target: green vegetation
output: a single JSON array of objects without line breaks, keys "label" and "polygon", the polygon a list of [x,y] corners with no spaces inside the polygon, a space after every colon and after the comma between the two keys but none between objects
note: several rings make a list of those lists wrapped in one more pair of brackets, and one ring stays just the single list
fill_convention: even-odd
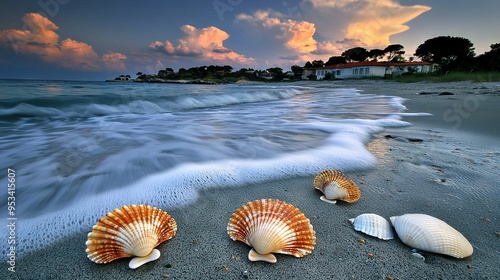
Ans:
[{"label": "green vegetation", "polygon": [[[472,42],[466,38],[447,36],[438,36],[427,40],[418,47],[413,55],[419,58],[423,61],[433,63],[437,65],[440,73],[455,72],[500,71],[500,43],[490,45],[491,49],[483,54],[476,56]],[[318,68],[338,64],[344,64],[352,62],[377,61],[386,58],[386,61],[395,62],[403,62],[407,60],[402,56],[405,54],[404,47],[399,44],[392,44],[383,49],[377,49],[367,50],[361,47],[357,47],[351,48],[345,51],[339,56],[331,56],[325,64],[322,60],[316,60],[312,62],[306,62],[303,68]],[[410,61],[414,61],[414,57],[410,57]]]},{"label": "green vegetation", "polygon": [[213,84],[235,83],[242,80],[255,81],[275,81],[287,81],[300,80],[303,68],[297,65],[291,67],[292,71],[284,72],[282,68],[276,67],[269,68],[265,70],[256,70],[249,68],[243,68],[234,72],[232,67],[228,65],[221,66],[216,65],[194,67],[187,69],[181,67],[177,73],[171,68],[159,70],[157,74],[143,74],[142,72],[138,72],[135,81],[138,82],[176,83]]},{"label": "green vegetation", "polygon": [[[303,67],[296,65],[291,66],[291,71],[284,72],[282,68],[274,67],[263,70],[256,70],[249,68],[242,68],[237,71],[233,71],[233,67],[228,65],[221,66],[215,65],[192,67],[188,69],[180,68],[177,73],[171,68],[162,69],[155,74],[146,74],[138,72],[135,81],[128,75],[122,75],[110,81],[119,81],[189,83],[218,84],[223,83],[234,83],[242,80],[268,82],[295,81],[305,78],[312,80],[318,80],[314,70],[327,66],[338,64],[345,64],[355,62],[386,60],[392,62],[405,62],[403,45],[398,44],[392,44],[383,49],[377,49],[367,50],[361,47],[356,47],[346,50],[339,56],[331,56],[326,63],[321,60],[307,61]],[[431,74],[416,73],[416,68],[409,67],[408,71],[397,77],[387,77],[383,78],[403,82],[410,82],[429,81],[440,82],[463,81],[467,80],[476,82],[495,81],[500,81],[500,43],[492,44],[490,50],[478,56],[474,53],[473,43],[466,38],[446,36],[440,36],[427,40],[419,46],[413,55],[424,61],[432,63],[439,69]],[[328,73],[322,80],[335,80],[334,74]],[[370,79],[383,79],[378,77],[364,77]],[[304,73],[308,77],[302,77],[304,69],[309,71]],[[411,56],[410,61],[415,60]]]}]

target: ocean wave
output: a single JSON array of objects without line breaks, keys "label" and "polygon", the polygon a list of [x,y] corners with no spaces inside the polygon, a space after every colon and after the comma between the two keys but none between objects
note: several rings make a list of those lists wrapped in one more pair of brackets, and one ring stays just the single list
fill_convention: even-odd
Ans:
[{"label": "ocean wave", "polygon": [[[111,210],[124,204],[147,203],[167,210],[192,204],[197,200],[199,191],[203,189],[245,187],[268,181],[299,176],[311,176],[324,169],[333,168],[346,171],[370,168],[376,164],[376,159],[365,147],[374,133],[379,133],[386,127],[397,127],[409,124],[400,120],[405,109],[402,99],[396,97],[366,94],[353,89],[312,88],[275,85],[248,86],[132,85],[88,83],[83,86],[61,83],[50,83],[51,93],[33,94],[32,90],[48,88],[40,85],[25,87],[20,82],[16,89],[27,92],[19,97],[13,94],[0,100],[0,156],[9,167],[15,168],[22,183],[16,191],[16,204],[23,206],[16,212],[20,217],[19,226],[30,230],[20,231],[17,252],[21,255],[40,249],[74,233],[88,231],[97,220]],[[6,207],[6,193],[0,193],[0,199]]]},{"label": "ocean wave", "polygon": [[290,98],[304,93],[304,89],[295,87],[263,88],[235,87],[234,92],[198,93],[194,94],[166,93],[162,95],[152,95],[146,92],[117,94],[109,94],[105,96],[83,95],[75,96],[69,95],[40,98],[23,99],[18,101],[6,101],[0,102],[0,117],[6,120],[31,117],[65,118],[90,117],[123,114],[140,114],[165,113],[197,109],[204,109],[249,103],[276,101]]},{"label": "ocean wave", "polygon": [[[311,176],[325,169],[336,169],[344,171],[360,170],[373,167],[378,161],[367,149],[366,145],[373,133],[377,133],[390,126],[405,126],[409,124],[394,117],[390,117],[377,120],[353,120],[343,123],[314,122],[309,125],[332,133],[321,147],[284,154],[268,159],[229,159],[196,163],[185,163],[174,168],[147,176],[125,187],[108,191],[97,196],[84,197],[62,209],[35,217],[19,220],[19,228],[32,229],[18,232],[18,245],[16,249],[19,256],[41,249],[75,233],[89,231],[98,219],[111,210],[123,205],[144,203],[167,209],[173,209],[195,203],[200,190],[225,187],[241,187],[272,180],[302,176]],[[5,247],[2,252],[2,256],[6,255]]]}]

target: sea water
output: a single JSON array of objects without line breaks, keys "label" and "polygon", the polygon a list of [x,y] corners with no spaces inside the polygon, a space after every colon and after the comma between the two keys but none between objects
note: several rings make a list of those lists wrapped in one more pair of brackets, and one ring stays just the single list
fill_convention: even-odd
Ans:
[{"label": "sea water", "polygon": [[[90,230],[97,220],[108,212],[123,205],[145,203],[167,210],[184,206],[188,207],[197,200],[199,191],[214,188],[245,188],[252,184],[292,177],[312,176],[325,169],[338,169],[346,172],[373,167],[378,161],[365,147],[372,135],[388,127],[409,125],[400,119],[405,109],[402,98],[362,93],[352,88],[319,88],[295,86],[290,84],[240,85],[204,85],[48,81],[0,80],[0,136],[1,182],[7,182],[8,168],[16,171],[15,214],[17,219],[16,248],[18,256],[42,248],[72,234]],[[7,219],[7,190],[0,192],[1,218]],[[2,245],[2,260],[8,250]],[[9,229],[3,228],[2,235]]]}]

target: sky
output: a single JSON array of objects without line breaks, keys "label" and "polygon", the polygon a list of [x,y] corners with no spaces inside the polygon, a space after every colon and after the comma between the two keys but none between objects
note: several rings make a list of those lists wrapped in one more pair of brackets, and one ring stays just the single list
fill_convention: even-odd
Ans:
[{"label": "sky", "polygon": [[265,69],[278,66],[287,71],[293,65],[303,66],[305,62],[320,59],[324,61],[352,47],[363,47],[368,50],[376,48],[382,49],[391,44],[403,44],[407,57],[413,56],[416,48],[426,40],[439,36],[454,36],[469,39],[473,44],[478,55],[490,50],[490,44],[500,43],[499,19],[500,0],[456,0],[452,1],[434,0],[300,0],[284,1],[262,0],[201,0],[179,1],[153,0],[149,1],[113,0],[107,1],[87,0],[2,0],[0,4],[0,78],[82,80],[100,80],[111,79],[122,74],[128,74],[134,77],[137,72],[152,74],[168,67],[175,70],[206,65],[230,65],[236,70],[242,68]]}]

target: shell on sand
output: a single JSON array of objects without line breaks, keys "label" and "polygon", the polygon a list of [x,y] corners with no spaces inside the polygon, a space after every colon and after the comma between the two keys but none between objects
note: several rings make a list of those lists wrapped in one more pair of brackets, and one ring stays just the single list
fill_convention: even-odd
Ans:
[{"label": "shell on sand", "polygon": [[159,258],[160,252],[154,248],[161,243],[170,239],[176,234],[177,228],[175,220],[167,213],[160,209],[147,205],[130,205],[115,209],[99,220],[88,235],[86,254],[89,259],[96,263],[107,263],[120,258],[136,256],[129,264],[129,268],[136,268],[145,263]]},{"label": "shell on sand", "polygon": [[360,215],[354,218],[348,220],[353,224],[355,230],[362,232],[368,235],[376,237],[380,239],[387,240],[394,239],[394,233],[391,224],[383,217],[379,215],[371,213],[368,213]]},{"label": "shell on sand", "polygon": [[254,261],[266,261],[272,263],[277,262],[276,257],[271,253],[278,253],[292,255],[299,258],[309,254],[313,251],[316,243],[315,232],[308,218],[298,209],[292,205],[282,201],[271,199],[261,199],[247,203],[235,211],[230,218],[227,227],[227,231],[231,239],[235,241],[241,241],[252,247],[249,253],[249,260]]},{"label": "shell on sand", "polygon": [[324,170],[317,175],[314,180],[314,188],[320,190],[324,195],[320,199],[324,201],[332,203],[336,203],[336,200],[341,200],[346,202],[351,203],[358,201],[361,197],[361,193],[359,189],[355,183],[346,175],[340,171],[334,170]]},{"label": "shell on sand", "polygon": [[424,214],[406,214],[404,215],[391,217],[390,219],[395,229],[397,234],[401,241],[410,247],[430,252],[452,256],[456,258],[464,258],[473,254],[473,247],[463,235],[445,222],[437,218]]}]

